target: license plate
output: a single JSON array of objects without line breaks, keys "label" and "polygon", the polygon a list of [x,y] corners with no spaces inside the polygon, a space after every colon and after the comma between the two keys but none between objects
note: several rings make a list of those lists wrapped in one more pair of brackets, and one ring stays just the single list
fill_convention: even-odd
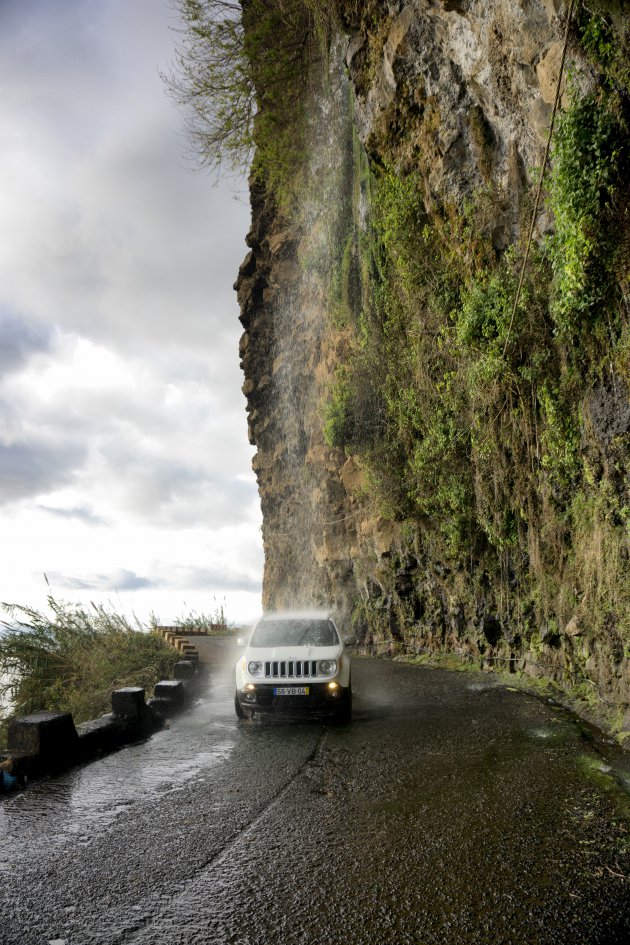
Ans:
[{"label": "license plate", "polygon": [[274,687],[274,696],[309,696],[309,687]]}]

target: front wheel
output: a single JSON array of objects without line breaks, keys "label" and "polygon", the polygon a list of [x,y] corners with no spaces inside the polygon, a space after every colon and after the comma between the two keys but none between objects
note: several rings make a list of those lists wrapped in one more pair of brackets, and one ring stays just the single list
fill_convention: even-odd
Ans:
[{"label": "front wheel", "polygon": [[243,708],[239,700],[237,691],[235,691],[234,702],[235,711],[236,715],[239,720],[249,720],[253,719],[255,713],[253,708]]},{"label": "front wheel", "polygon": [[238,696],[238,692],[235,690],[234,701],[235,713],[239,720],[243,720],[246,718],[246,714],[240,703]]},{"label": "front wheel", "polygon": [[336,709],[334,717],[335,721],[342,723],[350,722],[352,717],[352,691],[350,686],[347,687]]}]

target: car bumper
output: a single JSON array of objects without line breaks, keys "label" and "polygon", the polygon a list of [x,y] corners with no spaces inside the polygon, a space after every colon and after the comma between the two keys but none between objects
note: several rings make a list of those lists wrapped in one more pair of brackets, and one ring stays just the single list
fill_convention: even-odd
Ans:
[{"label": "car bumper", "polygon": [[[305,683],[301,686],[287,685],[285,680],[275,683],[255,684],[253,689],[238,689],[238,698],[242,708],[265,712],[295,714],[313,712],[335,712],[347,696],[348,690],[340,685],[331,690],[329,683]],[[306,689],[308,694],[296,694],[298,688]]]}]

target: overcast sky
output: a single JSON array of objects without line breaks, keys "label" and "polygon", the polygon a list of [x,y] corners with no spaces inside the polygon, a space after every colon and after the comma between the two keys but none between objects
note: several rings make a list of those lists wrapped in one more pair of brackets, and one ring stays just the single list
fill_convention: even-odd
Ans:
[{"label": "overcast sky", "polygon": [[259,504],[251,464],[238,359],[238,308],[232,287],[245,247],[250,212],[243,183],[214,186],[207,176],[190,172],[180,114],[167,96],[159,74],[173,59],[177,20],[168,0],[0,0],[0,339],[0,505],[1,537],[0,600],[42,606],[47,593],[45,573],[55,596],[66,600],[112,602],[116,609],[146,617],[152,611],[168,622],[188,611],[212,611],[225,600],[228,618],[242,622],[259,612],[262,563]]}]

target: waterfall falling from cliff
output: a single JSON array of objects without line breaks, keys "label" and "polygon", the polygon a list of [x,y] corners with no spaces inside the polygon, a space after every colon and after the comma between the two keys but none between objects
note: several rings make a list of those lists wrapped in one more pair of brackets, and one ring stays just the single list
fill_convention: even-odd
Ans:
[{"label": "waterfall falling from cliff", "polygon": [[[333,43],[326,73],[313,82],[309,95],[308,165],[292,228],[297,236],[294,270],[288,283],[278,288],[274,304],[272,382],[273,421],[277,428],[279,445],[274,470],[278,507],[267,517],[264,528],[268,533],[264,599],[267,606],[288,607],[331,603],[329,579],[317,558],[326,539],[327,524],[335,515],[339,498],[326,456],[321,405],[330,379],[327,370],[327,348],[331,342],[330,312],[334,293],[334,276],[338,272],[352,210],[352,143],[350,86],[343,69],[343,43]],[[270,541],[275,549],[269,555]]]}]

